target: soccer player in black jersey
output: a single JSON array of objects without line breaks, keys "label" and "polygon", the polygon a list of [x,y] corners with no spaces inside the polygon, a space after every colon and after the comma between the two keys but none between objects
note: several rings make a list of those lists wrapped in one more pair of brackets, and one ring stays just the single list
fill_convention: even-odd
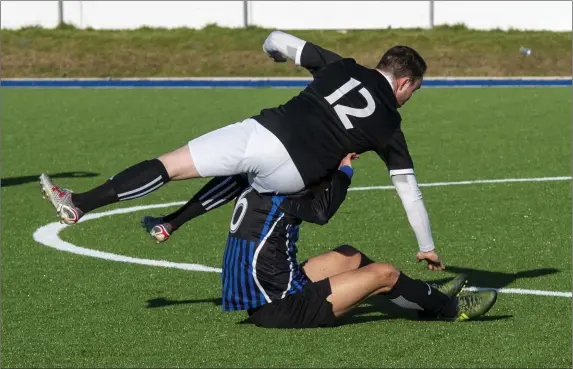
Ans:
[{"label": "soccer player in black jersey", "polygon": [[73,193],[67,189],[56,186],[47,175],[42,174],[40,180],[43,193],[52,203],[62,221],[68,224],[76,223],[86,212],[116,202],[139,198],[156,190],[169,181],[203,177],[224,177],[246,173],[249,184],[259,193],[292,194],[317,183],[337,167],[340,160],[349,152],[362,153],[368,151],[375,151],[385,163],[403,204],[419,245],[418,259],[427,261],[430,269],[444,269],[443,264],[435,251],[428,215],[415,176],[412,162],[401,126],[401,119],[398,108],[406,103],[415,91],[420,88],[427,65],[417,51],[405,46],[396,46],[386,51],[374,69],[365,67],[348,58],[344,58],[330,51],[286,33],[275,31],[264,41],[263,50],[276,62],[292,60],[312,73],[314,80],[299,94],[280,106],[263,110],[257,115],[240,122],[223,127],[192,140],[185,146],[152,160],[144,161],[129,168],[112,177],[102,185],[84,193]]},{"label": "soccer player in black jersey", "polygon": [[[351,163],[352,154],[342,160],[339,168],[327,179],[315,186],[298,194],[287,196],[260,193],[251,186],[244,187],[236,200],[234,211],[230,223],[230,230],[223,258],[222,287],[222,306],[224,311],[246,310],[249,315],[249,321],[261,327],[276,328],[309,328],[334,326],[337,318],[347,313],[367,298],[374,295],[384,295],[394,303],[404,308],[419,310],[425,314],[448,320],[467,320],[484,314],[495,304],[496,291],[478,292],[457,296],[467,280],[464,274],[439,287],[430,285],[410,278],[390,264],[376,263],[351,246],[345,245],[324,254],[311,258],[300,266],[296,259],[300,223],[309,222],[324,225],[334,215],[344,200],[353,174]],[[198,202],[207,201],[208,195]]]}]

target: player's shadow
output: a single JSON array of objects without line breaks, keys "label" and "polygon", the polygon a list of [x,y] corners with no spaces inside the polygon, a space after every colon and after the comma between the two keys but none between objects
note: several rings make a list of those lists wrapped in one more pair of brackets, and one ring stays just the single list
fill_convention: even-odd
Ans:
[{"label": "player's shadow", "polygon": [[[20,185],[33,182],[39,182],[39,178],[40,174],[25,176],[4,178],[0,179],[0,183],[1,187],[7,187]],[[75,171],[71,172],[64,172],[60,173],[50,174],[50,177],[54,179],[67,178],[85,178],[96,177],[100,175],[99,173],[80,171]]]},{"label": "player's shadow", "polygon": [[221,298],[200,299],[194,300],[171,300],[167,298],[161,297],[151,299],[147,301],[147,308],[160,308],[175,305],[185,304],[206,303],[212,303],[218,306],[222,306]]},{"label": "player's shadow", "polygon": [[[447,265],[446,272],[457,274],[464,273],[468,275],[468,285],[471,286],[491,288],[501,288],[505,287],[519,279],[528,278],[534,278],[558,273],[561,270],[554,268],[544,268],[521,271],[516,273],[510,273],[491,271]],[[444,279],[431,282],[440,284]]]}]

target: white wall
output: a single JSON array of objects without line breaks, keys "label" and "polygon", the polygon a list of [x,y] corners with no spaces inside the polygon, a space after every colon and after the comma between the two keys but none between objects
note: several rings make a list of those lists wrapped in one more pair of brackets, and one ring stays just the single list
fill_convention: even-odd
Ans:
[{"label": "white wall", "polygon": [[[290,29],[349,29],[430,27],[430,1],[248,1],[250,24],[271,28]],[[215,23],[227,27],[243,27],[243,1],[64,1],[64,20],[81,28],[90,27],[98,29],[130,29],[145,26],[173,28],[180,27],[201,28],[210,23]],[[572,1],[434,1],[434,25],[464,23],[471,28],[486,29],[500,28],[541,29],[564,31],[572,31]],[[55,27],[58,19],[57,1],[11,1],[1,1],[1,28],[16,28],[32,25]]]},{"label": "white wall", "polygon": [[482,29],[491,29],[498,28],[507,30],[509,28],[539,30],[572,31],[572,1],[434,1],[435,25],[445,24],[465,23],[469,28]]},{"label": "white wall", "polygon": [[38,25],[49,28],[55,27],[58,22],[58,1],[0,1],[0,24],[1,28],[19,28],[26,25]]},{"label": "white wall", "polygon": [[350,29],[354,28],[367,29],[385,28],[389,27],[396,28],[429,27],[430,6],[428,1],[295,1],[251,1],[250,6],[250,23],[259,26],[268,28],[291,29]]}]

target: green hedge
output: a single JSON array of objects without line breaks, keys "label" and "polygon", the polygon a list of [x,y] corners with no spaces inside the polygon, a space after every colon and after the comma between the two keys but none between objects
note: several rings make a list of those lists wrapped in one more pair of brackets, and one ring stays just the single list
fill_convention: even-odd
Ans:
[{"label": "green hedge", "polygon": [[[271,30],[253,27],[245,29],[233,29],[210,26],[200,30],[188,29],[158,29],[144,28],[124,31],[108,30],[81,30],[68,26],[56,29],[28,28],[1,31],[2,77],[186,77],[225,76],[307,76],[307,72],[290,64],[279,64],[271,62],[262,51],[262,43]],[[369,66],[374,66],[384,51],[393,45],[404,44],[415,48],[428,60],[428,76],[571,76],[572,32],[494,31],[470,30],[463,26],[442,27],[431,29],[398,29],[338,31],[289,31],[297,36],[333,50],[344,56],[354,57],[357,61]],[[519,51],[520,46],[531,47],[533,54],[525,57]]]}]

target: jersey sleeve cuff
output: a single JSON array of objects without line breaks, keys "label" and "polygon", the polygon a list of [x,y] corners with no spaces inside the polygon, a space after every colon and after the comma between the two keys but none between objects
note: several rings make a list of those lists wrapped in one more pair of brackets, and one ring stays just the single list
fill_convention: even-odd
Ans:
[{"label": "jersey sleeve cuff", "polygon": [[424,252],[430,252],[435,250],[435,248],[434,244],[429,244],[431,245],[423,245],[425,246],[419,245],[419,251]]},{"label": "jersey sleeve cuff", "polygon": [[390,170],[389,172],[390,176],[400,175],[407,174],[414,174],[414,170],[413,168],[410,168],[406,169],[400,169]]},{"label": "jersey sleeve cuff", "polygon": [[353,175],[353,168],[345,165],[341,167],[338,169],[347,175],[349,179],[351,179]]},{"label": "jersey sleeve cuff", "polygon": [[297,49],[295,56],[295,65],[300,66],[301,64],[301,58],[304,47],[306,45],[306,41],[304,41]]}]

